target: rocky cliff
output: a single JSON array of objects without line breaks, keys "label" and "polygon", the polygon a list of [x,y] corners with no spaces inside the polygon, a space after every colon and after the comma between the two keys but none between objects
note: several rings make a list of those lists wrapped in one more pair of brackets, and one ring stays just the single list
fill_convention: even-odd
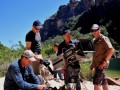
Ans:
[{"label": "rocky cliff", "polygon": [[[110,36],[114,39],[119,43],[120,43],[120,39],[119,41],[118,37],[114,37],[116,33],[120,34],[120,30],[119,32],[120,26],[120,20],[119,16],[120,10],[120,0],[70,0],[70,2],[66,5],[61,5],[58,10],[57,12],[44,22],[44,29],[41,33],[42,39],[42,41],[44,41],[50,37],[54,37],[54,36],[62,34],[62,31],[66,30],[64,29],[68,29],[71,27],[66,27],[65,24],[66,21],[70,18],[74,16],[77,16],[84,12],[80,18],[79,19],[77,24],[75,25],[74,30],[78,28],[79,27],[83,28],[82,29],[80,33],[84,33],[82,34],[88,33],[90,28],[93,23],[97,23],[101,25],[105,25],[108,30]],[[109,26],[106,25],[109,23]]]},{"label": "rocky cliff", "polygon": [[76,16],[80,14],[86,10],[88,10],[91,6],[92,5],[91,2],[92,1],[94,0],[84,0],[78,1],[74,0],[70,0],[70,2],[66,5],[61,5],[58,10],[57,12],[44,22],[44,29],[45,30],[41,31],[42,41],[46,40],[48,37],[52,37],[59,34],[62,34],[62,32],[64,29],[68,29],[70,27],[65,27],[65,23],[67,20],[68,19],[71,17]]},{"label": "rocky cliff", "polygon": [[[97,24],[105,26],[109,34],[109,37],[113,38],[117,43],[119,43],[120,46],[120,41],[119,37],[120,33],[120,16],[119,18],[120,14],[120,0],[96,0],[96,4],[89,9],[91,10],[87,10],[82,16],[83,17],[80,17],[78,22],[74,28],[74,29],[78,29],[76,28],[80,27],[82,28],[80,33],[86,34],[84,33],[89,33],[91,26],[94,23],[99,23]],[[100,3],[99,5],[97,4]]]}]

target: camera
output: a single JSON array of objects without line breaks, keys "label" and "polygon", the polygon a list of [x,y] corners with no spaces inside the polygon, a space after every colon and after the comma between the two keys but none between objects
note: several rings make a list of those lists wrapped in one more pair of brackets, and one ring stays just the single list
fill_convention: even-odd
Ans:
[{"label": "camera", "polygon": [[69,45],[70,48],[68,50],[64,51],[64,55],[63,53],[65,60],[67,60],[68,65],[70,63],[72,63],[79,60],[83,60],[85,58],[85,54],[91,52],[95,52],[92,41],[88,39],[81,39],[74,41],[74,43]]},{"label": "camera", "polygon": [[53,65],[57,71],[57,67],[59,70],[60,67],[65,68],[63,67],[67,64],[65,63],[70,64],[77,61],[81,61],[85,59],[85,54],[91,52],[95,52],[92,41],[88,39],[80,39],[76,40],[72,40],[72,42],[73,43],[69,44],[69,49],[64,48],[63,51],[63,53],[53,58],[50,59],[53,61]]}]

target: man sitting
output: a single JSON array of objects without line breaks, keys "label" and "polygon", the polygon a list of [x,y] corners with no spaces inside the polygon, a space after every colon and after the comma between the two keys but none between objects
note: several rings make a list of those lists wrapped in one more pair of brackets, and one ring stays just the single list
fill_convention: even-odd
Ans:
[{"label": "man sitting", "polygon": [[30,50],[25,50],[23,54],[22,54],[20,59],[16,61],[15,61],[9,66],[5,79],[4,86],[4,90],[19,90],[17,89],[22,90],[44,90],[42,89],[47,90],[45,89],[46,85],[42,84],[42,80],[37,77],[34,73],[32,68],[30,64],[31,64],[31,61],[35,61],[36,60],[35,58],[35,54]]}]

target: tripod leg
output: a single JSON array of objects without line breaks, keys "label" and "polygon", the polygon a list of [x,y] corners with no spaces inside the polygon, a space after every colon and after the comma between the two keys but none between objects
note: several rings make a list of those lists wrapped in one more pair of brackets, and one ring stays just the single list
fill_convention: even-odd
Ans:
[{"label": "tripod leg", "polygon": [[84,83],[82,81],[82,85],[86,88],[84,89],[88,90]]},{"label": "tripod leg", "polygon": [[86,90],[88,90],[84,83],[83,78],[84,80],[84,78],[81,72],[80,71],[80,76],[79,80],[83,86],[84,86]]},{"label": "tripod leg", "polygon": [[81,90],[81,85],[79,80],[78,78],[76,85],[76,90]]}]

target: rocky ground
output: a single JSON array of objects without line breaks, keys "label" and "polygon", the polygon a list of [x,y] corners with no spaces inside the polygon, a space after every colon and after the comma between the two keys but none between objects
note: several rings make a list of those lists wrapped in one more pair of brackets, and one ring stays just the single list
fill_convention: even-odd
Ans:
[{"label": "rocky ground", "polygon": [[[94,88],[92,82],[88,81],[84,81],[82,84],[81,82],[82,90],[94,90]],[[57,80],[57,82],[53,80],[50,80],[49,82],[53,87],[56,86],[58,87],[56,88],[58,88],[63,85],[64,85],[64,82],[60,81],[59,83]],[[120,86],[114,85],[109,85],[109,90],[120,90]],[[1,78],[0,79],[0,90],[3,90],[4,77],[3,77]]]}]

